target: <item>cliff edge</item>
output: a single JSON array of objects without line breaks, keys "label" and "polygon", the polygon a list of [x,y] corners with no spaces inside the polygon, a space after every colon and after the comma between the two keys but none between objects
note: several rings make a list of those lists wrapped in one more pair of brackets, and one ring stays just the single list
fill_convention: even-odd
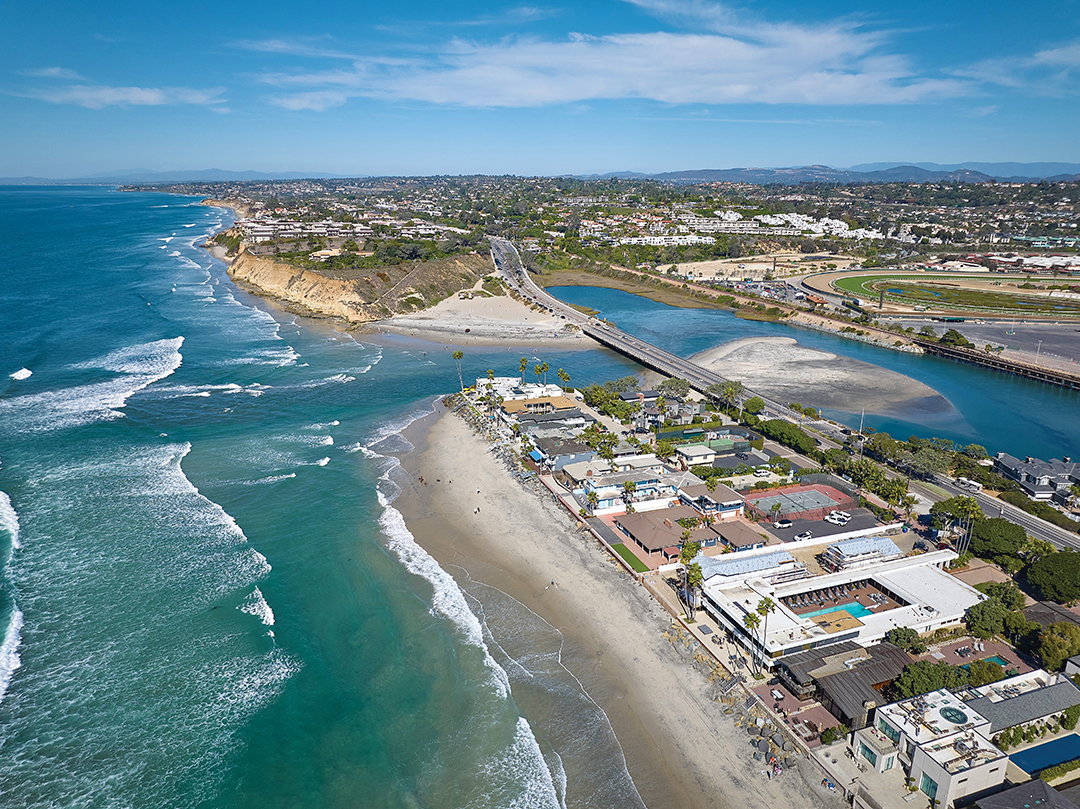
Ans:
[{"label": "cliff edge", "polygon": [[423,262],[412,262],[363,270],[303,269],[268,256],[254,256],[245,249],[241,251],[229,268],[230,278],[258,294],[277,300],[304,314],[338,318],[355,324],[387,319],[394,315],[423,310],[464,289],[470,288],[483,276],[494,272],[495,268],[488,257],[475,254],[464,254]]}]

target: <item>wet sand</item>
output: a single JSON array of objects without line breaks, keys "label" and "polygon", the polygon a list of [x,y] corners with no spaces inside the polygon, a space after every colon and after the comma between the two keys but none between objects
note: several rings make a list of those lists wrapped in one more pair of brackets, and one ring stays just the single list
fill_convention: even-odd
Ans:
[{"label": "wet sand", "polygon": [[[692,653],[663,637],[671,627],[670,617],[585,534],[577,532],[570,516],[548,498],[538,497],[513,480],[470,427],[454,414],[417,421],[405,434],[417,450],[402,456],[401,495],[395,502],[416,540],[473,596],[478,582],[511,596],[563,634],[562,661],[609,718],[638,791],[649,807],[753,807],[757,809],[818,809],[840,804],[834,796],[820,792],[808,762],[772,781],[761,774],[761,765],[752,759],[747,733],[723,716],[705,676],[690,659]],[[567,761],[569,806],[593,805],[574,788],[587,778],[595,761]],[[539,733],[551,738],[558,730],[547,726],[542,706],[520,705]],[[422,474],[429,485],[416,482]]]}]

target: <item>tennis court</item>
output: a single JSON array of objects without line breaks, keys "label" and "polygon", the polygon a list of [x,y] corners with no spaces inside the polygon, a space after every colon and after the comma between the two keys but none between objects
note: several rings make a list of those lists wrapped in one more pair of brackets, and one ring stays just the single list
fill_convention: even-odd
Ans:
[{"label": "tennis court", "polygon": [[[770,519],[774,514],[791,519],[818,519],[833,509],[840,509],[852,506],[854,502],[852,498],[829,486],[817,484],[810,486],[802,486],[764,492],[760,494],[748,493],[744,496],[745,502],[762,516]],[[779,503],[778,511],[773,508]]]}]

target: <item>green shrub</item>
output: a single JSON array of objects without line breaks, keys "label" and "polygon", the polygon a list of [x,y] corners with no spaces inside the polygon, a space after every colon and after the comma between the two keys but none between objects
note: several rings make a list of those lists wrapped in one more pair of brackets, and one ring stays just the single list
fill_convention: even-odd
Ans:
[{"label": "green shrub", "polygon": [[842,724],[835,727],[828,728],[822,732],[820,738],[823,745],[828,745],[844,738],[850,730]]},{"label": "green shrub", "polygon": [[1056,765],[1042,770],[1039,774],[1039,778],[1044,781],[1048,782],[1080,768],[1080,759],[1074,759],[1074,760]]}]

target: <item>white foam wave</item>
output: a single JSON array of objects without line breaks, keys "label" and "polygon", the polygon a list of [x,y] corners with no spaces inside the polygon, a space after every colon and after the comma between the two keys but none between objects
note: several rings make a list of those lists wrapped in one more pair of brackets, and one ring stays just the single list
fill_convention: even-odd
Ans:
[{"label": "white foam wave", "polygon": [[0,647],[0,701],[2,701],[14,673],[21,665],[21,659],[17,651],[21,640],[21,629],[23,625],[23,614],[15,608],[5,635],[3,643]]},{"label": "white foam wave", "polygon": [[5,531],[10,535],[13,548],[17,549],[21,547],[19,539],[20,526],[17,513],[11,503],[10,498],[5,492],[0,491],[0,530]]},{"label": "white foam wave", "polygon": [[371,459],[382,458],[383,456],[360,443],[355,443],[353,444],[344,446],[342,449],[346,452],[351,453],[361,452],[364,457]]},{"label": "white foam wave", "polygon": [[[523,717],[519,717],[512,742],[502,751],[480,766],[480,772],[494,793],[488,796],[500,800],[500,804],[511,809],[538,809],[542,807],[565,807],[559,796],[551,772],[546,765],[542,751],[529,724]],[[512,795],[500,794],[507,791],[507,787],[517,793]]]},{"label": "white foam wave", "polygon": [[181,257],[182,254],[178,251],[174,250],[174,251],[170,252],[169,255],[171,257]]},{"label": "white foam wave", "polygon": [[313,380],[309,382],[303,383],[297,386],[299,388],[309,388],[318,387],[330,384],[345,384],[355,381],[355,377],[343,373],[317,380]]},{"label": "white foam wave", "polygon": [[297,477],[294,471],[293,473],[274,475],[263,478],[253,481],[246,481],[241,485],[262,485],[275,483],[284,480]]},{"label": "white foam wave", "polygon": [[387,545],[410,572],[427,580],[434,587],[431,608],[432,615],[441,615],[454,623],[465,640],[482,651],[484,662],[490,674],[488,685],[503,698],[509,697],[510,687],[506,673],[493,658],[485,642],[482,627],[476,615],[470,610],[464,594],[452,577],[418,544],[406,525],[402,514],[390,505],[382,493],[378,491],[378,498],[384,510],[379,519],[380,528],[387,539]]},{"label": "white foam wave", "polygon": [[22,396],[0,401],[0,419],[26,431],[48,431],[123,417],[119,411],[133,394],[170,375],[183,363],[179,350],[184,340],[183,336],[127,347],[87,362],[76,364],[74,368],[103,369],[124,375],[107,381]]},{"label": "white foam wave", "polygon": [[236,608],[247,614],[252,615],[260,619],[265,626],[273,626],[275,623],[275,617],[273,612],[259,588],[255,587],[248,597]]},{"label": "white foam wave", "polygon": [[417,409],[407,414],[389,421],[377,428],[365,446],[371,448],[391,436],[399,434],[415,421],[434,412],[433,408]]},{"label": "white foam wave", "polygon": [[324,457],[315,462],[315,464],[321,467],[325,467],[329,463],[331,459],[328,457]]},{"label": "white foam wave", "polygon": [[184,394],[181,396],[188,397],[210,397],[211,393],[208,391],[201,391],[199,392]]},{"label": "white foam wave", "polygon": [[335,420],[330,422],[322,423],[317,423],[309,425],[304,429],[315,430],[321,430],[330,427],[340,426],[340,421]]},{"label": "white foam wave", "polygon": [[19,370],[10,374],[10,378],[16,380],[24,380],[32,375],[32,371],[24,367]]}]

